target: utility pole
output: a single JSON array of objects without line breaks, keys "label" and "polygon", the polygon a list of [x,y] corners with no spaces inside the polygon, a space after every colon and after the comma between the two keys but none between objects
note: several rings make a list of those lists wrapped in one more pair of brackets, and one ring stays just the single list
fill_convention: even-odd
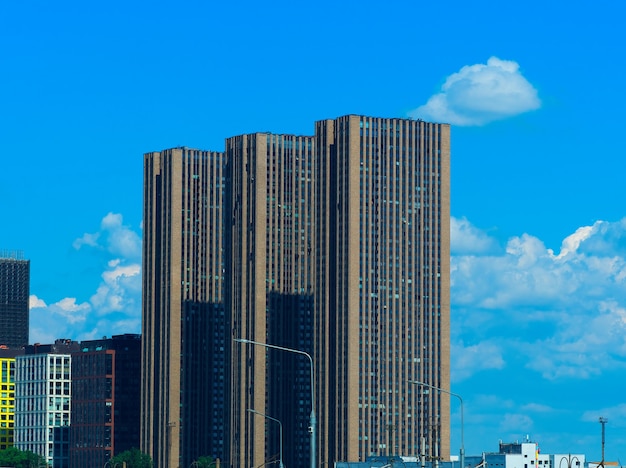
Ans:
[{"label": "utility pole", "polygon": [[600,466],[604,468],[605,464],[605,424],[607,423],[608,419],[600,416],[599,421],[602,426],[601,448],[602,449],[601,454],[601,459]]}]

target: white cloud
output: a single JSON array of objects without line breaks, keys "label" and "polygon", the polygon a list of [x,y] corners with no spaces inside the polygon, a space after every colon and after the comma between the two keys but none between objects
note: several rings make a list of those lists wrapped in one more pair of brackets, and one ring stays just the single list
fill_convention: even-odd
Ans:
[{"label": "white cloud", "polygon": [[109,262],[109,269],[102,274],[103,283],[101,283],[96,292],[91,298],[91,302],[99,314],[105,314],[111,312],[124,310],[135,306],[136,298],[140,296],[141,289],[140,274],[140,264],[121,265],[118,259]]},{"label": "white cloud", "polygon": [[451,235],[451,250],[453,254],[483,254],[495,251],[498,247],[496,240],[490,237],[483,231],[475,227],[465,218],[457,218],[451,217],[451,223],[450,227]]},{"label": "white cloud", "polygon": [[39,308],[43,308],[47,307],[46,302],[34,295],[30,295],[29,298],[29,309]]},{"label": "white cloud", "polygon": [[[614,223],[599,221],[592,226],[581,227],[565,239],[559,255],[555,255],[540,239],[526,234],[510,239],[504,252],[482,256],[453,254],[451,261],[451,273],[453,316],[453,338],[457,344],[453,348],[453,371],[455,380],[461,380],[477,372],[493,368],[495,362],[507,366],[510,362],[522,359],[523,365],[547,379],[576,378],[583,379],[598,375],[607,369],[626,368],[626,258],[623,254],[623,241],[626,237],[626,223],[622,220]],[[466,359],[475,351],[482,353],[484,359]],[[472,343],[474,348],[466,349],[462,343]],[[475,232],[476,228],[469,226],[465,230]],[[463,354],[456,357],[455,350]]]},{"label": "white cloud", "polygon": [[584,412],[581,419],[588,422],[598,422],[599,417],[605,417],[613,424],[618,424],[622,426],[626,425],[625,420],[626,422],[626,403],[614,406],[601,408],[596,410],[589,410]]},{"label": "white cloud", "polygon": [[[30,314],[30,343],[52,343],[59,338],[66,338],[75,339],[77,330],[78,332],[88,319],[88,316],[92,309],[90,303],[77,303],[76,299],[68,297],[50,305],[46,306],[44,301],[39,299],[35,301],[36,307],[31,307]],[[31,305],[33,302],[33,296],[31,296]]]},{"label": "white cloud", "polygon": [[474,372],[491,369],[501,369],[505,366],[501,350],[497,344],[487,341],[485,341],[474,345],[466,346],[462,343],[452,345],[452,353],[455,357],[452,363],[452,374],[455,380],[462,380],[470,375]]},{"label": "white cloud", "polygon": [[100,231],[95,233],[85,233],[82,237],[75,240],[73,244],[74,248],[78,250],[84,246],[102,249],[111,254],[121,256],[130,259],[139,259],[141,256],[141,239],[139,235],[130,228],[123,224],[123,217],[121,214],[109,213],[101,220]]},{"label": "white cloud", "polygon": [[464,126],[484,125],[490,122],[518,115],[539,108],[541,104],[537,91],[520,72],[518,62],[503,60],[496,57],[490,57],[486,64],[477,64],[465,66],[448,77],[442,87],[441,92],[431,97],[427,103],[410,112],[412,117]]},{"label": "white cloud", "polygon": [[101,228],[108,233],[107,241],[108,241],[107,247],[110,252],[128,258],[140,258],[141,254],[141,239],[139,235],[123,224],[123,219],[121,214],[108,213],[102,221]]},{"label": "white cloud", "polygon": [[76,239],[73,243],[73,247],[78,251],[82,246],[86,246],[97,247],[98,243],[99,233],[89,234],[91,233],[86,233],[80,238]]},{"label": "white cloud", "polygon": [[49,308],[52,312],[62,316],[67,322],[72,324],[85,321],[87,313],[91,311],[91,305],[88,303],[77,304],[76,299],[68,297],[61,300],[56,303],[52,304]]},{"label": "white cloud", "polygon": [[31,316],[31,342],[50,343],[59,338],[70,338],[75,340],[92,339],[114,334],[139,333],[141,326],[141,264],[141,238],[137,233],[123,223],[123,217],[119,214],[109,213],[102,219],[99,232],[87,233],[73,242],[74,249],[81,251],[85,247],[91,248],[93,252],[98,252],[98,256],[89,256],[91,262],[99,262],[104,259],[100,283],[88,301],[82,302],[73,297],[66,297],[49,305],[42,299],[33,294],[30,298]]},{"label": "white cloud", "polygon": [[[560,253],[555,257],[560,259],[565,257],[570,253],[574,254],[577,250],[582,242],[588,239],[593,232],[595,227],[589,226],[585,226],[577,229],[575,233],[567,237],[563,240]],[[549,253],[553,256],[553,251],[549,249]],[[595,225],[603,223],[599,221]]]},{"label": "white cloud", "polygon": [[543,404],[535,403],[529,403],[524,405],[520,408],[525,412],[540,413],[553,413],[555,410],[551,407]]}]

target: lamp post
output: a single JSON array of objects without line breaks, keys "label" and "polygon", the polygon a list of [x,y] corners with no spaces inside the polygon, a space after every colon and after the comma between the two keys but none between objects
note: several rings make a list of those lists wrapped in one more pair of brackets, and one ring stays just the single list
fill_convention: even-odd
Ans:
[{"label": "lamp post", "polygon": [[[268,344],[246,339],[233,338],[233,341],[244,344],[248,344],[260,346],[267,348],[304,355],[309,359],[311,370],[311,399],[312,406],[310,416],[311,448],[310,463],[311,468],[316,468],[316,420],[314,406],[315,408],[314,377],[314,367],[312,357],[304,351]],[[282,455],[281,457],[281,463],[282,461]]]},{"label": "lamp post", "polygon": [[[392,468],[395,466],[396,462],[398,462],[402,463],[403,466],[405,466],[405,463],[403,459],[401,458],[396,459],[392,458],[390,459],[390,463],[385,464],[379,467],[380,468]],[[378,468],[374,465],[370,465],[370,468]]]},{"label": "lamp post", "polygon": [[559,462],[559,468],[561,468],[562,461],[566,461],[567,465],[567,468],[572,468],[572,464],[575,460],[577,462],[576,465],[577,467],[580,466],[580,461],[577,456],[573,456],[569,453],[567,457],[563,456],[561,458]]},{"label": "lamp post", "polygon": [[464,435],[464,415],[463,400],[461,396],[457,394],[435,386],[422,382],[410,380],[408,382],[412,384],[429,388],[442,392],[455,397],[459,399],[460,403],[461,421],[461,436],[460,459],[460,468],[465,468]]},{"label": "lamp post", "polygon": [[283,461],[283,440],[282,423],[277,419],[253,409],[247,409],[248,412],[256,414],[276,422],[279,424],[280,438],[280,457],[279,464],[280,468],[284,468]]}]

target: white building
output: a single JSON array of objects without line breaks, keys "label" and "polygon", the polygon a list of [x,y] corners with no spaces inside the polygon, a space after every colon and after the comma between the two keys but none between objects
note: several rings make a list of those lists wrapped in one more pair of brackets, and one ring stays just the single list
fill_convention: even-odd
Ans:
[{"label": "white building", "polygon": [[537,443],[526,441],[527,442],[504,443],[500,442],[499,447],[499,452],[495,453],[483,453],[482,456],[476,456],[466,457],[466,467],[481,468],[583,468],[585,465],[585,454],[542,454]]},{"label": "white building", "polygon": [[[484,452],[480,455],[465,457],[465,468],[593,468],[591,464],[587,465],[584,454],[542,454],[537,444],[528,440],[524,442],[505,443],[499,442],[499,452]],[[407,457],[395,456],[393,457],[372,457],[364,462],[336,462],[334,468],[459,468],[459,458],[455,456],[451,457],[449,461],[432,461],[425,456],[421,459],[420,457]],[[617,464],[606,463],[613,466]]]},{"label": "white building", "polygon": [[57,468],[69,468],[69,432],[71,405],[71,357],[69,353],[78,348],[78,344],[67,340],[58,340],[54,345],[32,346],[26,347],[26,354],[16,358],[15,424],[14,443],[18,449],[31,451],[44,457],[50,467]]}]

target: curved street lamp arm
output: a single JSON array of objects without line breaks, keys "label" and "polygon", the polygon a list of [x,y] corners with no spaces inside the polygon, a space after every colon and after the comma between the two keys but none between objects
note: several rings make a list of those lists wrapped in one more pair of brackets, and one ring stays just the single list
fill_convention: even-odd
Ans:
[{"label": "curved street lamp arm", "polygon": [[311,376],[311,406],[310,422],[311,444],[311,453],[310,458],[311,464],[311,468],[317,468],[316,461],[316,428],[315,405],[314,371],[314,364],[311,355],[307,352],[296,349],[278,346],[246,339],[238,338],[233,338],[233,341],[245,344],[249,344],[261,346],[267,348],[280,350],[282,351],[294,353],[306,356],[310,362]]},{"label": "curved street lamp arm", "polygon": [[275,345],[268,344],[246,339],[234,338],[233,337],[233,341],[246,344],[250,344],[262,346],[268,348],[280,350],[299,354],[303,355],[307,357],[310,363],[311,369],[311,381],[312,403],[312,407],[314,407],[314,395],[315,397],[314,388],[314,373],[313,371],[314,367],[312,358],[310,354],[306,352],[301,350],[283,347]]},{"label": "curved street lamp arm", "polygon": [[462,397],[458,394],[420,381],[408,380],[409,383],[416,385],[425,387],[436,390],[443,393],[453,396],[459,399],[460,403],[461,421],[461,461],[460,459],[461,467],[459,468],[465,468],[464,463],[464,406]]}]

